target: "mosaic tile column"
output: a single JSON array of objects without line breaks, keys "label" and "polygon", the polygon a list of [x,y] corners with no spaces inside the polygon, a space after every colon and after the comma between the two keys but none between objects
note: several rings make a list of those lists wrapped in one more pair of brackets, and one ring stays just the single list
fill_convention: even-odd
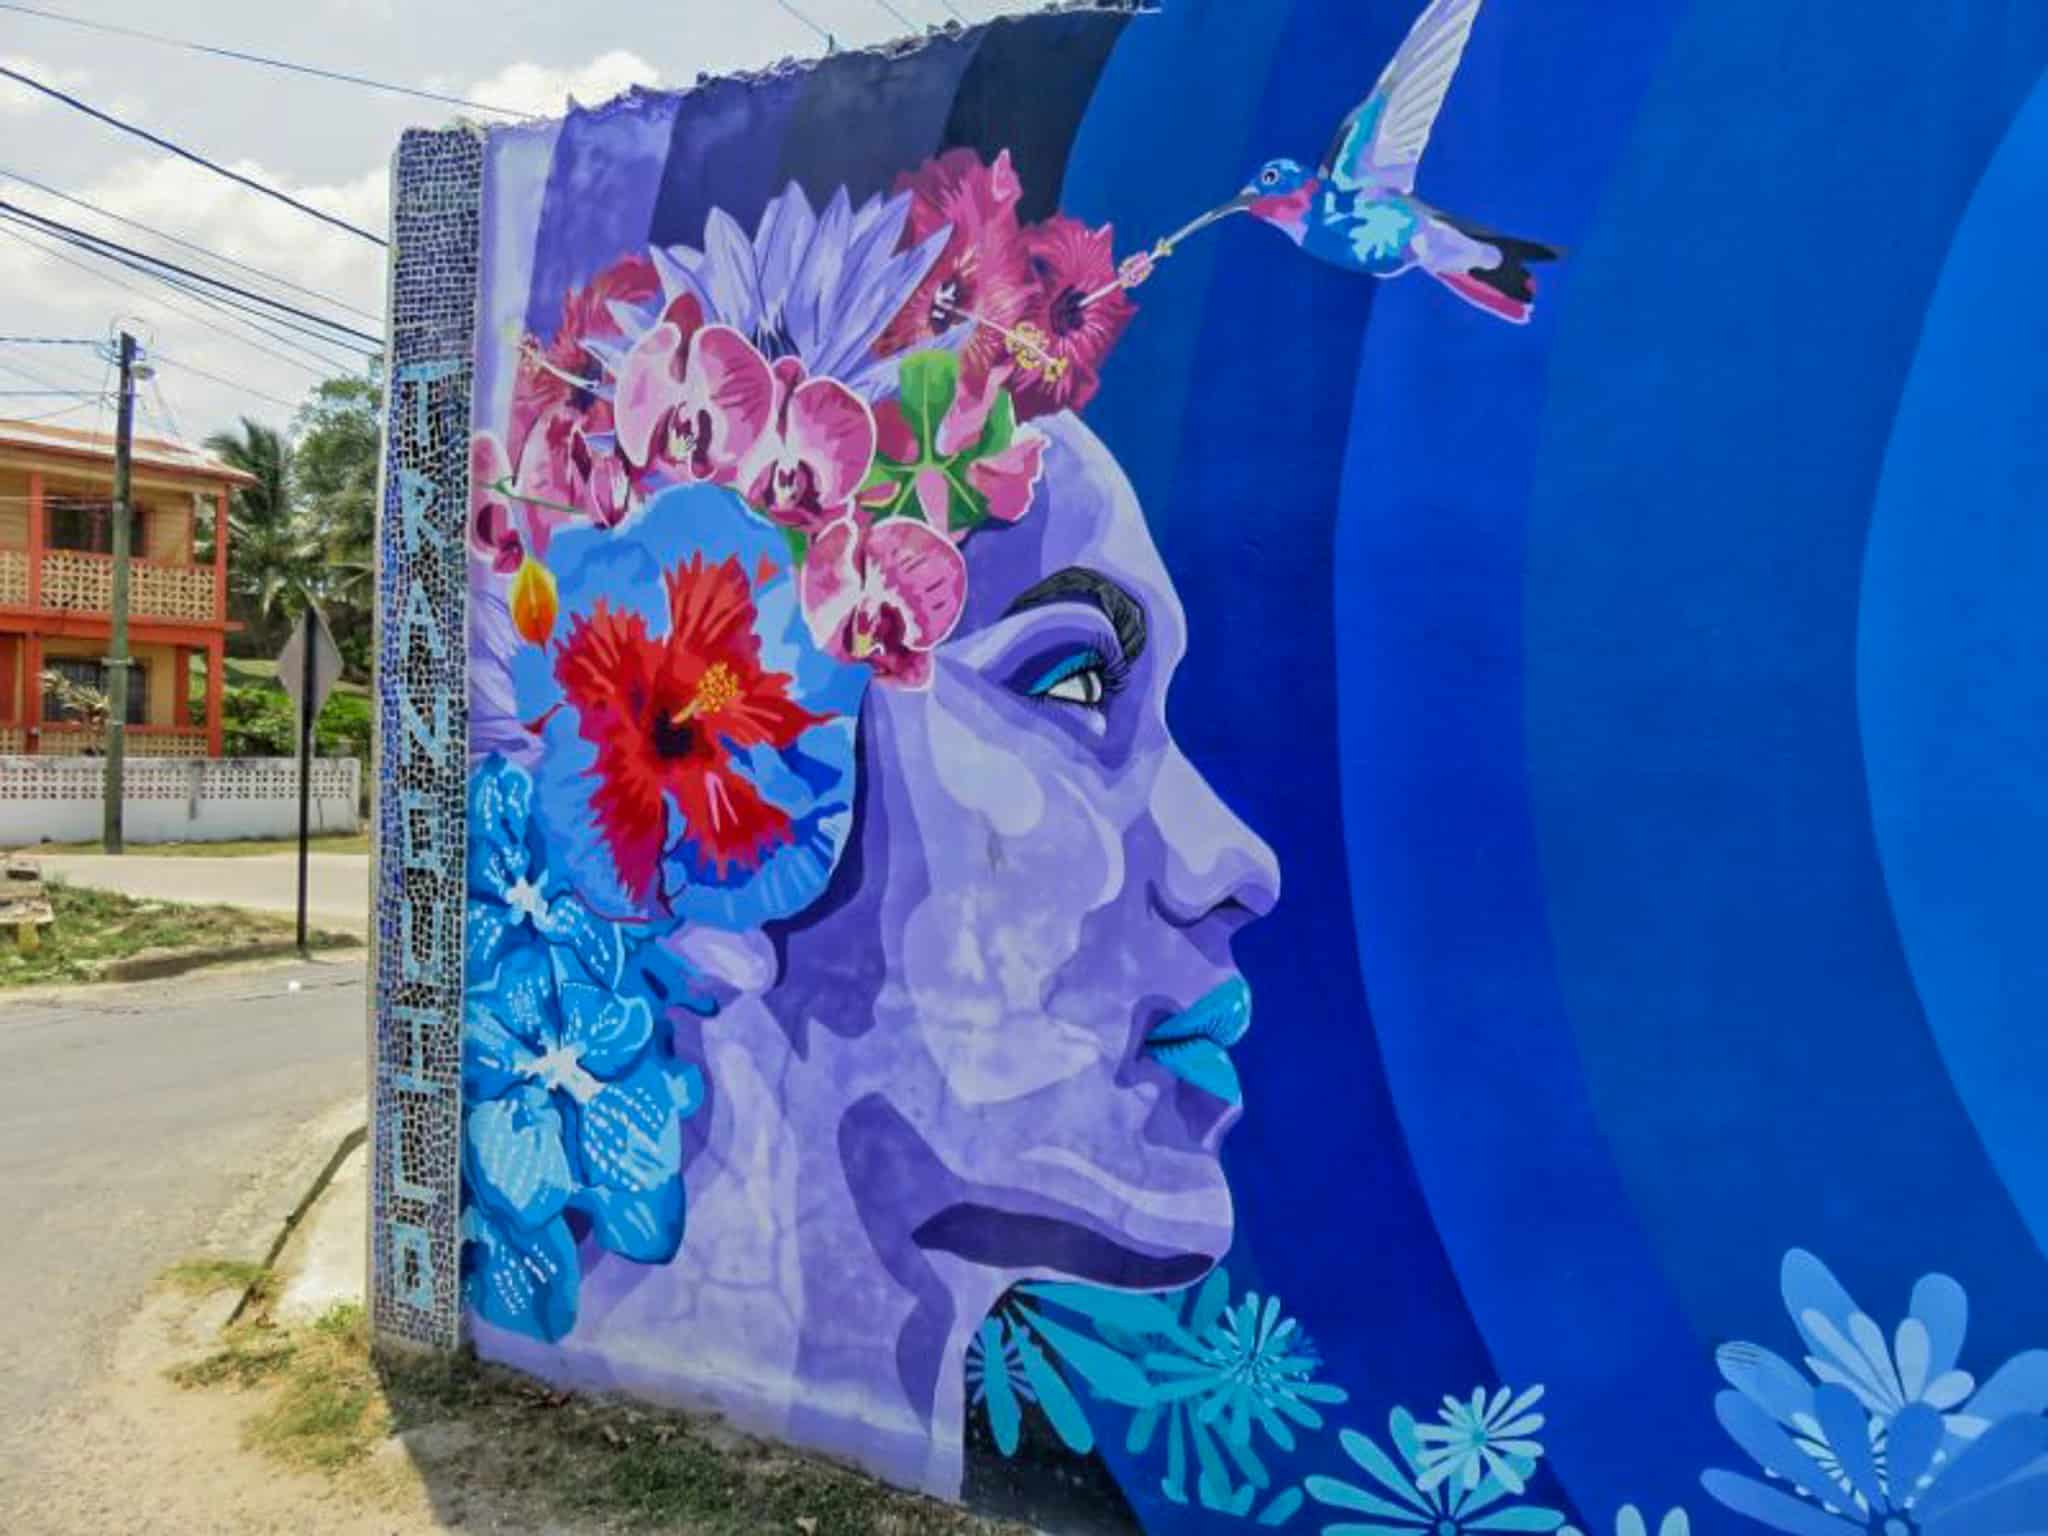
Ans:
[{"label": "mosaic tile column", "polygon": [[392,335],[379,538],[376,790],[370,1046],[372,1141],[369,1296],[373,1326],[380,1339],[448,1349],[459,1343],[460,1034],[462,1009],[466,756],[465,535],[483,143],[480,134],[459,130],[405,133],[396,160],[389,320]]}]

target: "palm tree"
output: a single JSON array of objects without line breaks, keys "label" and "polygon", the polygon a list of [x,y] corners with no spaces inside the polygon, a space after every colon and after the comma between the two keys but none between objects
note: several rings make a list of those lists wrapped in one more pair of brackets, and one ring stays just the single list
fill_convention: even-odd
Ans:
[{"label": "palm tree", "polygon": [[295,510],[291,489],[292,448],[283,434],[244,416],[238,432],[218,432],[206,439],[205,447],[221,461],[254,477],[255,483],[237,488],[232,497],[230,515],[229,581],[231,596],[242,610],[245,642],[264,654],[282,642],[282,621],[289,607],[296,607],[320,573],[320,551]]}]

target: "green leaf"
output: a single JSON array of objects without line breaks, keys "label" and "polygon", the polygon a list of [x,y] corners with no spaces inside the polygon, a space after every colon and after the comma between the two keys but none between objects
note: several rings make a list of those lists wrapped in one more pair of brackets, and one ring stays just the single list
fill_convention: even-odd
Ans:
[{"label": "green leaf", "polygon": [[900,372],[901,404],[906,419],[919,440],[924,460],[932,460],[937,429],[956,398],[959,379],[959,360],[953,353],[941,351],[925,351],[912,354],[903,362]]},{"label": "green leaf", "polygon": [[987,499],[965,482],[964,472],[957,473],[948,468],[946,474],[949,496],[949,531],[973,530],[988,519],[989,513]]},{"label": "green leaf", "polygon": [[999,390],[979,442],[967,457],[971,459],[986,458],[1005,451],[1012,445],[1017,427],[1016,411],[1013,399],[1007,390]]}]

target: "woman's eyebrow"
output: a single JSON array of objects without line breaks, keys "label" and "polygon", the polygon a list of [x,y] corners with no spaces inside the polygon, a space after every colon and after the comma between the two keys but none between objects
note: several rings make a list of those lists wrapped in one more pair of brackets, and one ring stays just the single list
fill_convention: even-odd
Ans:
[{"label": "woman's eyebrow", "polygon": [[1132,593],[1108,576],[1089,568],[1074,566],[1054,572],[1025,591],[1007,608],[1006,617],[1058,603],[1078,601],[1097,608],[1109,621],[1115,633],[1125,662],[1134,663],[1148,645],[1148,631],[1144,607]]}]

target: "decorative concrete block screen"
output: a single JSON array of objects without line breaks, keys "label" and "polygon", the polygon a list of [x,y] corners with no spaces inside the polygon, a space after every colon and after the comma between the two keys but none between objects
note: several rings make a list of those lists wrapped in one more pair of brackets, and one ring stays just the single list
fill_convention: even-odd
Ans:
[{"label": "decorative concrete block screen", "polygon": [[[124,770],[124,837],[132,843],[201,842],[297,836],[300,768],[294,759],[179,759],[136,756],[129,759]],[[106,769],[101,757],[45,755],[0,756],[0,847],[27,847],[46,842],[93,842],[101,836]],[[310,816],[315,833],[352,833],[360,829],[361,766],[351,759],[316,759],[312,766]]]},{"label": "decorative concrete block screen", "polygon": [[2048,9],[1996,4],[1888,8],[1881,25],[1771,0],[1175,0],[1152,12],[1077,6],[511,126],[408,135],[398,157],[379,692],[374,1310],[385,1337],[476,1350],[553,1382],[693,1407],[1050,1532],[2048,1533],[2048,977],[2034,888],[2047,861],[2047,309],[2026,291],[2048,224]]}]

